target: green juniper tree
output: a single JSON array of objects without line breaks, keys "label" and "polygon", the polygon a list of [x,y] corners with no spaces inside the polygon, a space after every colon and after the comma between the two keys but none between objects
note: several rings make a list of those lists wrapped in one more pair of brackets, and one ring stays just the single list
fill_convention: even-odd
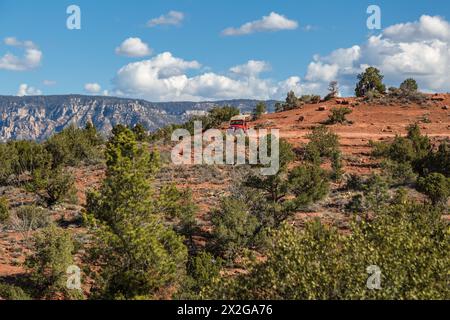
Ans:
[{"label": "green juniper tree", "polygon": [[386,88],[382,81],[384,77],[378,69],[374,67],[369,67],[362,73],[357,76],[359,81],[355,89],[355,93],[357,97],[365,97],[370,92],[374,92],[379,94],[383,94],[386,92]]},{"label": "green juniper tree", "polygon": [[93,233],[95,241],[88,260],[95,266],[92,270],[92,276],[96,280],[92,297],[110,299],[128,299],[155,298],[159,295],[165,296],[169,288],[178,288],[185,275],[185,266],[187,259],[187,249],[181,236],[177,235],[175,231],[164,223],[165,215],[155,201],[156,194],[149,181],[159,165],[145,149],[137,144],[134,134],[127,127],[116,131],[107,144],[106,154],[107,166],[106,177],[99,192],[88,193],[88,198],[86,219]]},{"label": "green juniper tree", "polygon": [[400,89],[405,92],[408,93],[413,93],[418,91],[418,85],[415,79],[409,78],[402,82],[401,86],[400,84]]}]

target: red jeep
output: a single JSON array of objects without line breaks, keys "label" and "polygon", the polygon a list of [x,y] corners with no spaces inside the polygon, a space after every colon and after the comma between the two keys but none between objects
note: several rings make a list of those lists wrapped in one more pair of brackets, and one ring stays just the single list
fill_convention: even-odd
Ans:
[{"label": "red jeep", "polygon": [[246,134],[249,128],[248,123],[250,120],[250,116],[248,115],[239,115],[231,118],[229,127],[227,132],[231,135],[235,134],[244,133]]}]

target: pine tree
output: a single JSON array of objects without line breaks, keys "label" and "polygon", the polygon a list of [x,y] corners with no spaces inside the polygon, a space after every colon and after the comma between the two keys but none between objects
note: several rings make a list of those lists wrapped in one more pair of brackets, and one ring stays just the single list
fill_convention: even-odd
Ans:
[{"label": "pine tree", "polygon": [[95,298],[122,299],[155,298],[159,294],[165,294],[163,289],[177,288],[184,275],[187,258],[187,249],[176,232],[164,224],[164,214],[155,202],[155,193],[151,186],[149,180],[158,167],[155,155],[151,156],[142,147],[138,146],[132,131],[123,127],[111,138],[107,145],[106,155],[107,163],[107,175],[99,192],[89,192],[86,218],[95,236],[95,244],[90,253],[90,260],[97,267],[92,269],[96,282],[93,292]]}]

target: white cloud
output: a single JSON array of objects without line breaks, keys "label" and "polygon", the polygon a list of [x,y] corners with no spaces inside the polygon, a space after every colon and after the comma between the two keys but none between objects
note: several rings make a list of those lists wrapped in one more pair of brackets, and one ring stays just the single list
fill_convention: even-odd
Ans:
[{"label": "white cloud", "polygon": [[240,65],[230,68],[230,71],[236,74],[250,77],[251,76],[256,76],[265,71],[266,71],[270,70],[270,66],[271,65],[264,61],[249,60],[246,64]]},{"label": "white cloud", "polygon": [[197,70],[202,66],[196,61],[187,61],[174,57],[169,51],[156,56],[152,59],[128,64],[119,70],[113,82],[115,86],[114,93],[126,96],[138,96],[153,101],[176,101],[189,100],[193,101],[244,98],[270,99],[278,95],[284,96],[287,91],[281,94],[280,85],[287,90],[295,89],[298,93],[301,89],[295,81],[287,81],[279,84],[267,79],[258,78],[259,73],[269,69],[267,62],[251,60],[245,64],[229,68],[235,78],[211,72],[207,72],[192,76],[186,74],[191,70]]},{"label": "white cloud", "polygon": [[252,21],[244,24],[238,28],[228,28],[222,31],[222,35],[228,36],[245,35],[257,32],[261,32],[287,30],[292,30],[297,29],[298,25],[298,21],[290,20],[284,16],[274,12],[271,12],[268,16],[264,16],[259,20]]},{"label": "white cloud", "polygon": [[419,21],[414,22],[397,24],[389,27],[384,30],[383,34],[386,39],[399,42],[412,42],[428,40],[432,39],[450,42],[450,25],[444,18],[437,16],[432,16],[424,15],[420,17]]},{"label": "white cloud", "polygon": [[97,94],[101,92],[101,86],[97,83],[86,83],[84,87],[85,91],[91,94]]},{"label": "white cloud", "polygon": [[387,28],[379,35],[369,37],[365,43],[355,45],[348,48],[339,48],[324,56],[315,55],[308,67],[304,78],[294,75],[284,80],[276,82],[270,79],[261,77],[261,73],[270,69],[269,63],[263,61],[251,60],[244,64],[231,67],[229,76],[209,71],[190,76],[189,73],[198,71],[200,64],[195,61],[188,61],[174,57],[168,51],[151,59],[128,64],[119,70],[114,80],[114,93],[120,92],[123,96],[138,96],[152,101],[210,100],[241,98],[266,99],[283,99],[288,91],[292,90],[298,95],[315,93],[325,95],[330,81],[338,79],[342,95],[353,95],[357,74],[363,71],[369,66],[374,66],[380,69],[385,76],[384,82],[388,85],[399,85],[401,81],[409,77],[415,78],[423,91],[450,91],[450,39],[445,40],[450,30],[448,22],[439,17],[422,16],[419,21]]},{"label": "white cloud", "polygon": [[42,91],[33,87],[30,87],[26,84],[21,84],[19,87],[17,94],[17,96],[30,96],[41,95],[42,93]]},{"label": "white cloud", "polygon": [[123,42],[120,46],[115,49],[116,54],[131,57],[142,57],[146,56],[151,55],[152,51],[149,47],[148,44],[144,43],[140,38],[131,37],[127,39],[123,41]]},{"label": "white cloud", "polygon": [[305,79],[309,81],[316,81],[320,80],[327,81],[331,81],[336,78],[337,75],[339,70],[339,65],[335,64],[324,64],[323,62],[319,61],[317,62],[311,62],[308,67],[307,73]]},{"label": "white cloud", "polygon": [[356,75],[369,66],[374,66],[381,70],[385,77],[384,82],[388,85],[398,86],[400,82],[409,77],[415,78],[423,91],[431,92],[440,91],[450,91],[450,24],[442,18],[437,16],[433,17],[424,15],[418,21],[393,25],[385,29],[378,35],[370,36],[365,43],[348,48],[343,48],[335,50],[325,57],[315,56],[313,61],[309,65],[305,80],[319,85],[322,89],[319,93],[325,94],[326,88],[326,83],[331,80],[338,80],[345,95],[352,95],[356,81]]},{"label": "white cloud", "polygon": [[0,57],[0,69],[8,70],[13,71],[24,71],[33,69],[39,66],[41,62],[42,58],[42,53],[32,41],[20,41],[13,37],[9,37],[4,39],[5,45],[15,47],[20,47],[25,49],[24,57],[19,57],[11,53],[7,53]]},{"label": "white cloud", "polygon": [[177,11],[170,11],[170,12],[157,18],[151,19],[147,24],[148,27],[153,27],[159,25],[180,25],[184,19],[185,16],[184,13]]}]

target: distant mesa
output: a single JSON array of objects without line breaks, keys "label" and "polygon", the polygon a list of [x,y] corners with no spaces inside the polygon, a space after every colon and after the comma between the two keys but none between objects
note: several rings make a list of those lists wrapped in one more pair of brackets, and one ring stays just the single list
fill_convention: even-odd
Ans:
[{"label": "distant mesa", "polygon": [[[22,97],[10,96],[0,96],[0,141],[17,140],[42,140],[56,132],[73,123],[83,128],[87,122],[92,122],[101,133],[108,134],[115,124],[134,125],[141,122],[148,130],[152,131],[172,123],[182,123],[192,116],[201,114],[215,106],[231,105],[237,107],[243,112],[251,112],[259,100],[227,100],[211,102],[168,102],[154,103],[139,99],[133,99],[99,96],[69,95],[60,95],[56,96],[26,96]],[[266,101],[269,110],[273,111],[276,101]]]}]

